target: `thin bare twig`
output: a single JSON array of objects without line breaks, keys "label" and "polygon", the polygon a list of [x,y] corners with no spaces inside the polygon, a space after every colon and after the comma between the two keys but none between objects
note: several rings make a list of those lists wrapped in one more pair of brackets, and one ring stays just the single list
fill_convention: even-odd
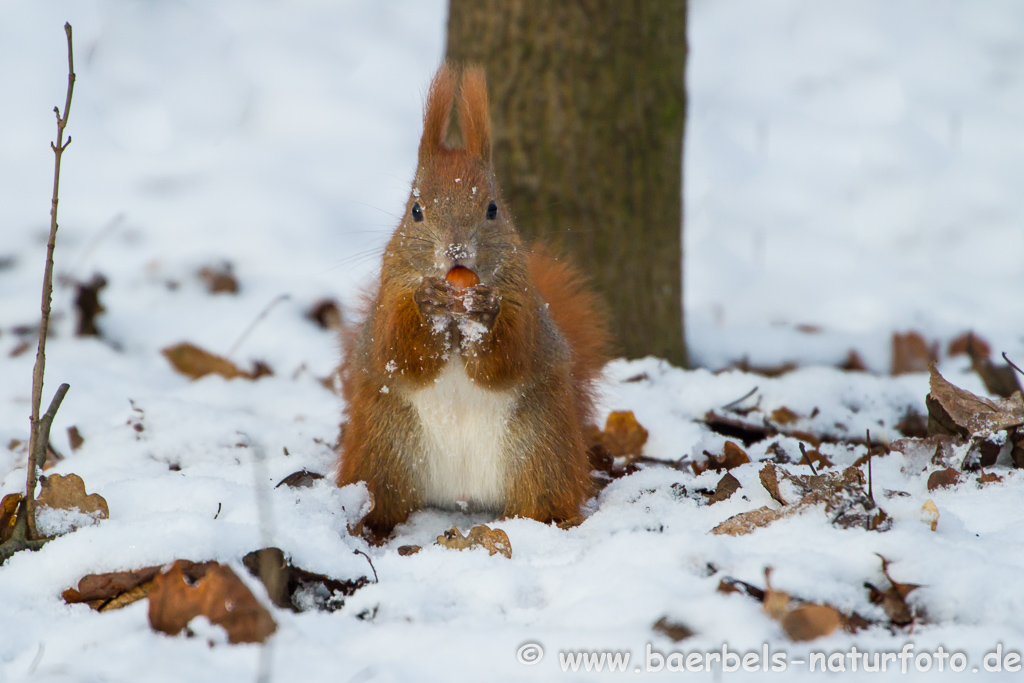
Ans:
[{"label": "thin bare twig", "polygon": [[274,298],[249,325],[235,342],[225,356],[230,358],[238,349],[248,336],[255,328],[269,313],[277,304],[290,298],[290,294],[281,294]]},{"label": "thin bare twig", "polygon": [[367,560],[373,572],[374,576],[374,583],[379,583],[379,581],[375,568],[369,555],[361,550],[357,549],[352,554],[359,554],[364,556]]},{"label": "thin bare twig", "polygon": [[818,476],[816,470],[806,450],[804,443],[801,441],[799,445],[800,450],[803,456],[801,463],[806,462],[809,466],[814,476]]},{"label": "thin bare twig", "polygon": [[[57,141],[50,146],[55,155],[54,179],[50,214],[51,218],[43,283],[41,306],[41,321],[35,366],[33,371],[31,427],[25,505],[29,539],[38,539],[35,521],[35,504],[34,491],[38,476],[38,454],[41,450],[45,457],[49,428],[53,418],[48,411],[49,419],[45,425],[47,435],[43,434],[43,425],[40,420],[40,412],[45,364],[45,347],[48,331],[53,283],[53,271],[55,240],[58,227],[57,218],[61,156],[71,142],[70,136],[64,142],[64,131],[68,121],[75,79],[72,39],[72,26],[66,22],[64,26],[67,39],[68,55],[68,84],[63,116],[58,107],[54,107],[57,123]],[[50,407],[54,414],[69,386],[63,384]]]},{"label": "thin bare twig", "polygon": [[741,397],[730,402],[720,408],[722,410],[727,410],[733,408],[752,396],[757,392],[759,387],[755,386],[748,392]]},{"label": "thin bare twig", "polygon": [[867,428],[866,433],[867,452],[868,458],[867,462],[868,478],[868,496],[872,503],[874,503],[873,490],[872,458],[870,431]]},{"label": "thin bare twig", "polygon": [[1015,370],[1022,375],[1024,375],[1024,371],[1009,359],[1006,352],[1002,352],[1002,356],[1011,367]]}]

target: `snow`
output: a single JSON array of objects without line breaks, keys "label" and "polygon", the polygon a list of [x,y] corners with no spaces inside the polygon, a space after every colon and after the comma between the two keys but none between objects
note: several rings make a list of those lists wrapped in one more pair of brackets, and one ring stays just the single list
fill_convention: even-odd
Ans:
[{"label": "snow", "polygon": [[[753,463],[732,471],[743,486],[731,499],[709,506],[674,490],[714,488],[719,476],[652,467],[614,482],[587,506],[587,521],[567,531],[522,519],[499,521],[511,540],[513,559],[433,546],[444,529],[494,522],[485,515],[429,510],[416,514],[384,548],[370,548],[346,531],[367,509],[365,489],[331,484],[341,400],[321,384],[339,360],[337,339],[304,317],[315,301],[335,296],[352,311],[408,198],[426,86],[444,51],[444,1],[391,2],[124,0],[6,1],[0,11],[0,494],[23,488],[26,439],[34,349],[11,356],[37,315],[52,178],[53,113],[66,88],[65,20],[74,25],[77,81],[62,172],[56,274],[80,280],[104,274],[102,340],[76,338],[72,287],[56,287],[44,404],[62,381],[72,385],[54,423],[53,442],[66,458],[51,471],[77,474],[109,503],[110,516],[0,566],[0,680],[252,680],[263,665],[272,680],[560,680],[559,651],[628,651],[641,668],[647,652],[760,651],[765,644],[795,660],[817,651],[962,650],[975,668],[998,646],[1019,653],[1024,635],[1024,598],[1016,587],[1024,562],[1024,478],[1001,458],[999,483],[928,492],[922,459],[895,454],[874,460],[875,489],[910,493],[879,502],[895,522],[886,534],[834,528],[819,509],[789,517],[745,537],[715,536],[708,531],[732,515],[772,503]],[[690,0],[689,124],[685,152],[687,336],[698,370],[682,371],[654,358],[611,363],[600,410],[630,409],[650,432],[646,455],[670,461],[719,451],[725,440],[693,420],[753,390],[765,411],[785,406],[802,417],[793,428],[841,437],[897,438],[895,427],[910,406],[922,412],[928,377],[843,373],[830,368],[855,347],[874,371],[886,371],[891,331],[914,328],[941,343],[970,328],[1016,359],[1024,359],[1023,195],[1024,5],[1012,0],[979,2]],[[379,576],[333,613],[272,611],[280,627],[267,646],[228,646],[219,627],[193,621],[196,638],[168,637],[148,629],[145,601],[103,615],[59,598],[84,575],[189,559],[226,561],[261,596],[240,557],[271,542],[304,569],[342,579],[372,576],[364,550]],[[910,598],[928,617],[910,633],[874,629],[793,645],[751,598],[715,592],[725,574],[763,587],[765,566],[774,567],[774,587],[881,619],[862,584],[885,585],[877,553],[889,558],[894,579],[923,585]],[[243,367],[263,359],[275,372],[256,381],[178,376],[158,351],[183,340],[225,355]],[[197,270],[229,260],[242,287],[237,295],[207,295]],[[718,369],[744,356],[757,366],[796,360],[803,368],[774,379]],[[950,381],[977,394],[985,391],[962,358],[945,358],[939,367]],[[650,630],[663,615],[697,633],[677,644]],[[309,488],[274,487],[283,477],[304,468],[327,476]],[[865,449],[822,445],[839,467],[851,464]],[[535,642],[545,655],[527,667],[516,653]],[[941,514],[933,533],[920,509],[930,498]],[[76,425],[85,443],[72,452],[65,431]],[[843,680],[869,680],[879,674],[845,672]],[[798,442],[780,437],[779,447],[794,456]],[[819,676],[793,664],[788,678]],[[396,553],[408,543],[424,546],[415,556]],[[753,460],[766,456],[763,442],[748,449]],[[725,676],[706,672],[682,674],[706,681]],[[252,321],[286,294],[245,337]]]}]

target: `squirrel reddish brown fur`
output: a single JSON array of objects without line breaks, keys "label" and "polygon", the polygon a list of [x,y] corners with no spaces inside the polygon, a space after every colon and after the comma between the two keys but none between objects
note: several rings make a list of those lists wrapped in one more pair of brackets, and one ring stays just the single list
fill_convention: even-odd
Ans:
[{"label": "squirrel reddish brown fur", "polygon": [[603,310],[576,270],[546,253],[541,245],[524,247],[501,196],[491,167],[490,121],[483,69],[470,67],[462,73],[458,112],[464,147],[450,147],[445,142],[459,78],[452,67],[443,65],[432,81],[427,98],[417,168],[405,214],[384,251],[378,288],[368,299],[364,321],[347,332],[341,373],[347,408],[337,481],[340,486],[365,481],[375,505],[362,524],[379,541],[423,506],[494,511],[507,517],[522,516],[546,522],[574,518],[591,492],[590,469],[583,428],[592,418],[594,381],[605,362],[608,334]]}]

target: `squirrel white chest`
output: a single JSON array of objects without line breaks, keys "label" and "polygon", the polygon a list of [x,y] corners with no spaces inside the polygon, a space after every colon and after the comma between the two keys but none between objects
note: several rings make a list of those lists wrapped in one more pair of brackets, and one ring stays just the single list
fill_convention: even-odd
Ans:
[{"label": "squirrel white chest", "polygon": [[509,422],[518,396],[514,391],[494,391],[478,385],[467,376],[462,358],[454,353],[441,373],[430,385],[410,393],[409,399],[419,418],[422,430],[422,452],[414,466],[424,504],[457,509],[467,504],[471,507],[499,510],[504,506],[508,464],[506,458]]}]

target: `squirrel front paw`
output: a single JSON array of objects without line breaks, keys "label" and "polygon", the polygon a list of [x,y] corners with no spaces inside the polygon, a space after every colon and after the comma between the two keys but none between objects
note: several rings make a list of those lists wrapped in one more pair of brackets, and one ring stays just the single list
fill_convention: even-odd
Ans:
[{"label": "squirrel front paw", "polygon": [[435,277],[425,277],[414,293],[414,299],[424,317],[429,318],[448,315],[452,313],[457,301],[456,291],[453,285],[443,278]]},{"label": "squirrel front paw", "polygon": [[500,300],[493,288],[483,285],[479,285],[465,289],[462,301],[465,310],[464,316],[469,319],[482,325],[488,330],[493,329],[495,320],[500,310]]}]

